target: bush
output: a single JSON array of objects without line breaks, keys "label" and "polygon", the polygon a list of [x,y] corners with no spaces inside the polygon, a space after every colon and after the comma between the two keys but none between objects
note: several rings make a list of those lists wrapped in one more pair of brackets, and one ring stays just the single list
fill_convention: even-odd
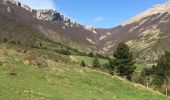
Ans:
[{"label": "bush", "polygon": [[100,68],[101,66],[99,61],[97,57],[95,57],[93,63],[93,67],[96,68]]},{"label": "bush", "polygon": [[11,68],[9,72],[10,75],[12,75],[16,76],[17,74],[17,72],[15,68]]},{"label": "bush", "polygon": [[71,55],[71,54],[69,50],[65,50],[64,49],[60,50],[56,50],[54,51],[60,54],[67,55]]},{"label": "bush", "polygon": [[92,52],[90,52],[89,55],[89,57],[94,57],[94,53]]},{"label": "bush", "polygon": [[13,39],[12,41],[11,39],[10,44],[16,44],[16,43]]},{"label": "bush", "polygon": [[83,60],[80,64],[81,67],[85,67],[86,65],[84,61]]},{"label": "bush", "polygon": [[21,41],[17,41],[17,44],[20,45],[21,45]]},{"label": "bush", "polygon": [[7,43],[5,42],[9,41],[5,38],[3,40],[3,42]]},{"label": "bush", "polygon": [[41,58],[38,58],[34,60],[33,59],[32,63],[34,66],[38,66],[40,68],[47,67],[48,66],[46,61],[45,60]]}]

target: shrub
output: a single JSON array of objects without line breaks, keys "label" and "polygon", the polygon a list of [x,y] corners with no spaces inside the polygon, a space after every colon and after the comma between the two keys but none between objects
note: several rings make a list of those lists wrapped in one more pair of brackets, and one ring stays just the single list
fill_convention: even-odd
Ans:
[{"label": "shrub", "polygon": [[94,53],[92,52],[90,52],[89,55],[89,57],[94,57]]},{"label": "shrub", "polygon": [[32,63],[34,66],[38,66],[40,68],[47,67],[48,66],[46,61],[44,60],[46,59],[38,58],[36,60],[35,58],[32,62]]},{"label": "shrub", "polygon": [[93,67],[96,68],[100,68],[101,66],[99,61],[97,57],[95,57],[93,63]]},{"label": "shrub", "polygon": [[7,43],[5,42],[9,41],[5,38],[3,40],[3,42]]},{"label": "shrub", "polygon": [[17,41],[17,44],[20,45],[21,45],[21,41]]},{"label": "shrub", "polygon": [[10,44],[16,44],[16,43],[13,39],[12,41],[11,39]]},{"label": "shrub", "polygon": [[83,60],[80,64],[81,67],[85,67],[86,65],[84,61]]},{"label": "shrub", "polygon": [[16,68],[11,68],[9,72],[10,75],[12,75],[16,76],[17,74]]},{"label": "shrub", "polygon": [[68,51],[70,50],[65,50],[63,49],[61,50],[55,50],[55,52],[65,55],[69,55],[72,54]]}]

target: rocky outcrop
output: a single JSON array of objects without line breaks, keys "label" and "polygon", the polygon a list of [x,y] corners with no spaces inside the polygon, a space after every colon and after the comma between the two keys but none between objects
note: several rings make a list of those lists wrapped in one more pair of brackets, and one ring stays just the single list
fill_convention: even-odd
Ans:
[{"label": "rocky outcrop", "polygon": [[83,25],[84,29],[88,30],[95,34],[97,34],[97,32],[95,30],[96,28],[92,26],[84,25],[84,27]]},{"label": "rocky outcrop", "polygon": [[64,19],[64,16],[57,12],[49,9],[44,9],[40,10],[34,10],[34,14],[35,13],[37,18],[41,20],[54,21],[60,21]]},{"label": "rocky outcrop", "polygon": [[[96,34],[98,33],[96,32],[94,27],[83,25],[83,26],[74,21],[67,17],[66,17],[62,14],[58,12],[51,9],[32,9],[28,6],[21,3],[15,0],[3,0],[3,1],[6,5],[8,2],[12,2],[11,3],[23,8],[28,11],[35,14],[34,16],[38,19],[41,20],[51,21],[58,22],[62,22],[64,25],[60,28],[65,29],[67,29],[72,27],[76,27],[78,28],[83,27],[85,31],[86,30]],[[9,12],[11,12],[10,10],[12,9],[8,9]]]}]

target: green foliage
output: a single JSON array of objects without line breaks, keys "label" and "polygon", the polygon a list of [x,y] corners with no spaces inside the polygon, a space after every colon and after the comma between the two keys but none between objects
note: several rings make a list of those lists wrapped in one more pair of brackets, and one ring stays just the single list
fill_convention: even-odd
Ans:
[{"label": "green foliage", "polygon": [[110,59],[109,60],[109,66],[111,70],[114,70],[115,68],[114,64],[114,60]]},{"label": "green foliage", "polygon": [[109,59],[109,65],[108,69],[110,74],[116,74],[115,69],[116,71],[115,64],[115,63],[113,59]]},{"label": "green foliage", "polygon": [[109,59],[108,55],[104,54],[96,53],[96,56],[99,58]]},{"label": "green foliage", "polygon": [[156,77],[154,79],[155,84],[158,86],[162,86],[163,85],[166,80],[167,82],[168,77],[170,77],[170,53],[166,51],[165,50],[165,54],[158,60],[157,65],[158,66],[154,67],[154,73]]},{"label": "green foliage", "polygon": [[97,57],[95,57],[93,63],[93,67],[96,68],[100,68],[101,66],[99,61]]},{"label": "green foliage", "polygon": [[[76,61],[77,63],[81,63],[83,61],[87,64],[85,65],[92,66],[93,66],[93,62],[94,58],[93,57],[83,56],[72,55],[69,57],[73,59],[72,60]],[[108,63],[108,60],[106,59],[99,58],[98,57],[100,64],[104,65],[102,64]]]},{"label": "green foliage", "polygon": [[92,52],[90,52],[89,55],[89,57],[94,57],[94,53]]},{"label": "green foliage", "polygon": [[86,65],[84,61],[82,61],[80,65],[81,67],[85,67]]},{"label": "green foliage", "polygon": [[6,43],[8,41],[7,38],[4,38],[3,41],[4,42]]},{"label": "green foliage", "polygon": [[144,70],[140,73],[144,76],[149,76],[153,74],[154,70],[153,71],[154,66],[150,68],[144,68]]},{"label": "green foliage", "polygon": [[149,68],[145,67],[141,73],[140,72],[140,76],[138,82],[146,86],[148,85],[152,85],[152,77],[154,76],[152,76],[154,72],[153,67],[154,69],[154,66]]},{"label": "green foliage", "polygon": [[[83,100],[100,100],[98,99],[105,100],[124,100],[125,97],[128,100],[134,99],[135,100],[150,100],[151,97],[154,100],[166,100],[170,98],[164,96],[159,93],[153,91],[153,90],[145,88],[141,86],[140,87],[134,86],[134,84],[130,82],[121,79],[117,77],[113,77],[107,74],[102,73],[99,71],[94,71],[89,68],[80,68],[75,65],[69,64],[65,64],[64,58],[66,59],[68,56],[61,55],[54,52],[38,49],[27,47],[20,45],[16,45],[3,43],[6,45],[10,45],[12,49],[5,50],[9,54],[4,56],[0,59],[5,63],[0,67],[0,90],[2,90],[0,93],[0,98],[3,100],[76,100],[74,99]],[[26,59],[22,59],[27,55],[31,55],[32,59],[36,57],[41,58],[45,55],[45,60],[48,60],[48,66],[42,69],[32,66],[28,63]],[[26,54],[21,52],[16,52],[14,48],[26,49],[27,50]],[[51,60],[53,57],[61,60],[64,62],[56,62]],[[2,52],[4,48],[0,49],[0,54],[4,54]]]},{"label": "green foliage", "polygon": [[12,40],[8,43],[12,44],[16,44],[15,40]]},{"label": "green foliage", "polygon": [[116,70],[117,70],[120,76],[126,76],[127,79],[131,79],[131,77],[133,73],[134,72],[136,67],[134,66],[135,62],[133,61],[133,57],[132,53],[131,53],[129,48],[128,45],[124,44],[126,43],[120,42],[122,43],[119,43],[115,52],[113,54],[114,59],[115,57],[114,62],[115,67],[116,65]]},{"label": "green foliage", "polygon": [[[169,84],[168,80],[170,76],[170,53],[166,51],[165,50],[165,54],[161,56],[159,60],[158,59],[156,67],[154,64],[151,68],[145,68],[141,73],[140,79],[140,83],[145,84],[146,84],[146,82],[150,84],[152,86],[159,90],[159,91],[164,92],[167,90],[164,89],[168,89],[167,87]],[[167,91],[168,93],[170,90]]]},{"label": "green foliage", "polygon": [[21,41],[17,41],[17,44],[20,45],[21,45]]}]

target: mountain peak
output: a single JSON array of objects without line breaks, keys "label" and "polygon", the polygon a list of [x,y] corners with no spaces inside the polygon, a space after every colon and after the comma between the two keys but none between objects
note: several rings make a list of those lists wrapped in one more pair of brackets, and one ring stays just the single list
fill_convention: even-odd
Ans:
[{"label": "mountain peak", "polygon": [[167,1],[169,2],[165,2],[164,4],[159,4],[155,5],[147,10],[143,12],[129,20],[123,23],[122,26],[124,26],[135,22],[139,22],[142,18],[156,14],[160,14],[159,13],[161,14],[166,12],[170,13],[170,1]]}]

